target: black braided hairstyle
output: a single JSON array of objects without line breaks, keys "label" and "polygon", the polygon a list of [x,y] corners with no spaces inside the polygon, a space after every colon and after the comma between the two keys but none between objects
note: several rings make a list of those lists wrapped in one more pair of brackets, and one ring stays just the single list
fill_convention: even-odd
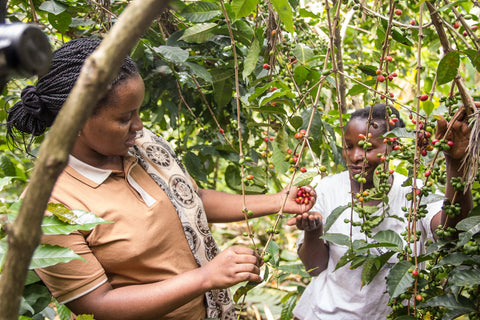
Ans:
[{"label": "black braided hairstyle", "polygon": [[[387,132],[386,109],[388,105],[382,104],[375,104],[375,105],[356,110],[352,113],[350,117],[350,121],[354,119],[363,119],[367,120],[369,118],[370,110],[373,107],[372,114],[372,120],[373,124],[377,126],[381,129],[383,133]],[[399,114],[398,110],[390,106],[391,114],[395,115],[399,119],[393,126],[389,124],[388,129],[391,130],[398,127],[401,128],[405,127],[405,125]]]},{"label": "black braided hairstyle", "polygon": [[[16,135],[21,135],[30,134],[33,136],[40,136],[52,125],[56,116],[65,102],[79,75],[84,62],[89,55],[97,48],[101,40],[93,38],[79,38],[67,42],[53,53],[50,71],[38,79],[36,86],[28,86],[23,89],[21,95],[21,100],[8,110],[7,123],[7,138],[14,143]],[[111,88],[113,88],[119,83],[126,79],[138,75],[138,70],[135,64],[131,58],[126,57],[118,75],[112,83]]]}]

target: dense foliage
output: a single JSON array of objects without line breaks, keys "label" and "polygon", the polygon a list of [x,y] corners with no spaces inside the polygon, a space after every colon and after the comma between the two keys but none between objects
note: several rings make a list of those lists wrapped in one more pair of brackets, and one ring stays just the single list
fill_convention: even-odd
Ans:
[{"label": "dense foliage", "polygon": [[[373,234],[369,231],[384,220],[382,216],[371,216],[377,210],[362,204],[375,197],[388,204],[386,177],[394,170],[409,177],[408,183],[415,186],[418,178],[424,187],[409,196],[418,198],[413,208],[405,208],[406,216],[397,218],[412,221],[423,216],[425,204],[436,199],[435,192],[444,190],[446,180],[442,148],[448,148],[448,140],[433,140],[437,116],[451,118],[460,106],[479,100],[480,42],[477,35],[480,7],[478,1],[375,1],[355,0],[310,2],[303,6],[296,0],[234,0],[228,1],[174,1],[143,36],[132,53],[145,80],[146,92],[142,115],[145,125],[160,133],[173,144],[177,153],[200,186],[244,194],[276,192],[288,185],[303,185],[345,169],[342,157],[342,127],[348,118],[348,111],[378,102],[388,103],[398,109],[407,123],[406,129],[388,132],[386,142],[398,141],[400,148],[382,156],[388,164],[379,169],[376,187],[356,196],[351,208],[364,217],[365,241],[352,241],[348,235],[326,234],[328,240],[350,247],[342,262],[363,268],[363,283],[367,285],[390,256],[398,255],[399,261],[390,272],[387,283],[393,319],[453,319],[462,315],[472,319],[479,319],[480,249],[478,206],[480,186],[476,172],[478,155],[466,159],[472,170],[470,181],[455,181],[459,191],[471,183],[475,204],[472,215],[458,225],[458,241],[451,241],[454,230],[438,229],[439,241],[430,245],[427,254],[418,256],[402,243],[402,237],[413,243],[417,232],[412,222],[402,235],[391,232]],[[294,252],[295,232],[285,226],[285,216],[281,212],[275,216],[223,228],[214,227],[215,235],[222,244],[241,242],[254,245],[266,258],[265,282],[258,286],[247,284],[234,289],[234,300],[247,306],[241,317],[248,319],[261,310],[263,317],[291,318],[291,311],[309,280]],[[55,47],[72,38],[104,35],[127,5],[127,1],[11,0],[8,9],[8,21],[39,23]],[[34,159],[10,146],[1,134],[0,179],[1,214],[8,213],[13,220],[16,201],[28,180]],[[27,318],[42,311],[47,318],[53,315],[47,290],[33,280],[28,281],[21,313]],[[36,79],[13,79],[3,93],[0,120],[5,123],[6,111],[18,98],[21,88]],[[374,246],[385,247],[387,254],[376,257],[368,251]],[[41,138],[32,139],[30,153],[35,154]],[[458,207],[446,203],[445,210],[454,215]],[[57,310],[63,319],[68,318],[68,311],[62,306]],[[480,126],[477,113],[471,116],[472,127]],[[0,261],[6,246],[4,237],[0,242]],[[475,137],[470,141],[473,153],[479,141]],[[347,208],[340,208],[332,215],[333,219]],[[417,144],[419,134],[425,138],[422,144]],[[364,143],[367,150],[369,141],[366,134]]]}]

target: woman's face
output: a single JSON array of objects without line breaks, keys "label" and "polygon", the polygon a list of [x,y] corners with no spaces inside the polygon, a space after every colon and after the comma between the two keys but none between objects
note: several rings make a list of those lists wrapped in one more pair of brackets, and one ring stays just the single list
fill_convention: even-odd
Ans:
[{"label": "woman's face", "polygon": [[144,127],[139,116],[139,110],[143,101],[145,88],[143,81],[140,76],[133,76],[120,83],[109,93],[110,95],[104,105],[100,106],[96,113],[87,120],[78,138],[72,153],[74,156],[85,162],[94,166],[100,167],[104,164],[108,164],[111,159],[126,155],[130,147],[134,145],[136,133]]},{"label": "woman's face", "polygon": [[373,187],[373,177],[376,167],[383,162],[377,155],[378,153],[384,154],[388,147],[388,145],[383,142],[383,138],[380,137],[384,132],[379,125],[377,129],[370,126],[369,132],[373,136],[368,140],[372,145],[366,150],[357,143],[360,141],[364,141],[366,139],[362,139],[362,135],[365,136],[367,131],[367,120],[365,119],[355,118],[350,120],[346,127],[345,136],[346,147],[343,153],[343,156],[352,175],[353,176],[362,172],[362,167],[364,163],[364,159],[366,159],[364,170],[365,176],[367,182],[363,185],[367,188]]}]

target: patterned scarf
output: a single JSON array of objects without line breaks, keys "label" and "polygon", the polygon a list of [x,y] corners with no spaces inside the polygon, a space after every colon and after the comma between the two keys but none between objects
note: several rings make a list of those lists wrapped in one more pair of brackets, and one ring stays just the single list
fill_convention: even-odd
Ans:
[{"label": "patterned scarf", "polygon": [[[193,187],[189,174],[177,158],[173,150],[168,142],[150,131],[143,129],[137,136],[133,154],[137,157],[139,163],[168,196],[175,208],[184,230],[185,236],[198,266],[203,266],[215,257],[218,253],[218,248],[210,231],[201,199]],[[237,320],[228,289],[207,291],[205,295],[207,318],[217,318],[223,320]]]}]

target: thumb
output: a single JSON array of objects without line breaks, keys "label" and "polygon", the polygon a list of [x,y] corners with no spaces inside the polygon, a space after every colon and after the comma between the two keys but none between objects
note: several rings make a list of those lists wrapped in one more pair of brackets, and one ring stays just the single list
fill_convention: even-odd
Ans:
[{"label": "thumb", "polygon": [[296,225],[296,217],[293,217],[287,220],[287,225],[291,226]]},{"label": "thumb", "polygon": [[435,136],[435,138],[440,139],[444,136],[445,132],[446,132],[448,123],[444,117],[439,117],[441,118],[437,119],[437,130]]}]

